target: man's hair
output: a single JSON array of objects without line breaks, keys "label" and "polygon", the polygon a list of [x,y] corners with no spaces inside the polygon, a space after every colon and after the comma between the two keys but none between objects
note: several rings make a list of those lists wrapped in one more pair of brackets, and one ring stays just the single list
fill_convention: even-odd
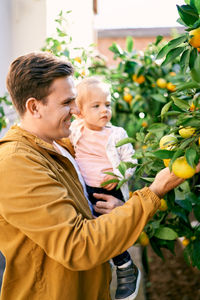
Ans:
[{"label": "man's hair", "polygon": [[110,86],[106,83],[100,80],[98,77],[93,76],[84,79],[76,86],[77,88],[77,94],[76,103],[79,108],[80,109],[81,109],[84,102],[88,97],[94,90],[96,88],[102,90],[100,91],[108,95],[110,94]]},{"label": "man's hair", "polygon": [[54,80],[57,78],[73,75],[74,70],[70,62],[64,61],[50,53],[46,52],[38,52],[36,53],[32,53],[25,55],[19,57],[12,62],[7,76],[7,88],[10,95],[13,103],[16,109],[21,116],[25,113],[26,109],[26,101],[32,97],[46,104],[46,98],[51,92],[51,86]]}]

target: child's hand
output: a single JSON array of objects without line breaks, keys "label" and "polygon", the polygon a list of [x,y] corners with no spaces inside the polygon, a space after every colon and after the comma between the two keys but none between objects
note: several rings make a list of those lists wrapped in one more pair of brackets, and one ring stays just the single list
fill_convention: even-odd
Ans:
[{"label": "child's hand", "polygon": [[[115,188],[117,186],[118,182],[113,182],[115,183],[110,183],[102,187],[105,188],[107,190],[111,190]],[[115,179],[117,178],[110,175],[106,175],[103,179],[104,180],[100,183],[103,183],[110,180]]]}]

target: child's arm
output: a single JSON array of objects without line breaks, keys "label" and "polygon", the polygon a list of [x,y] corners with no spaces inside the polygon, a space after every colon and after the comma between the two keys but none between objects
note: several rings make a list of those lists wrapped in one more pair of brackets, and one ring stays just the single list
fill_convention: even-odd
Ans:
[{"label": "child's arm", "polygon": [[[112,182],[114,183],[110,183],[102,187],[105,188],[107,190],[111,190],[115,188],[117,186],[118,182]],[[115,179],[117,178],[111,175],[105,175],[105,176],[102,181],[101,184],[107,181],[114,179]]]}]

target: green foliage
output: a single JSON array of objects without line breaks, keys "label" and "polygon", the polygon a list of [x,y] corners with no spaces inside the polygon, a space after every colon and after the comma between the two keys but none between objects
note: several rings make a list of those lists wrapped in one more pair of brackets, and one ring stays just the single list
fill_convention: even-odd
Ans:
[{"label": "green foliage", "polygon": [[[126,44],[126,49],[122,49],[117,43],[113,43],[109,48],[117,62],[116,67],[108,68],[104,60],[98,55],[94,55],[95,51],[93,44],[89,50],[71,47],[72,39],[64,29],[64,14],[60,13],[57,20],[57,38],[48,37],[42,50],[53,52],[56,56],[65,57],[71,61],[75,68],[75,78],[80,79],[86,75],[98,75],[111,84],[112,106],[113,112],[112,123],[125,128],[129,137],[119,142],[117,147],[131,142],[136,150],[133,158],[138,158],[138,165],[127,162],[121,162],[118,168],[121,176],[108,172],[114,178],[104,184],[117,183],[118,188],[127,181],[124,177],[127,168],[137,167],[132,184],[136,189],[152,182],[158,171],[164,167],[163,159],[170,159],[169,169],[178,157],[185,155],[188,163],[192,166],[196,165],[200,157],[199,139],[200,135],[200,63],[198,51],[189,44],[189,31],[196,28],[200,27],[199,15],[200,11],[200,5],[198,0],[187,0],[185,5],[177,6],[180,17],[178,21],[187,28],[185,33],[174,37],[167,45],[163,40],[162,36],[158,36],[155,42],[151,44],[142,52],[135,51],[133,37],[127,37]],[[199,182],[200,176],[196,174],[164,197],[168,207],[165,211],[159,209],[144,229],[148,236],[151,246],[157,254],[164,259],[162,248],[168,248],[173,254],[175,241],[179,237],[185,237],[190,241],[184,250],[184,255],[187,262],[200,269],[199,259],[200,247],[200,209]],[[173,133],[177,138],[177,144],[171,149],[159,149],[159,142],[161,137]],[[188,138],[182,138],[179,134],[180,126],[186,127],[191,126],[196,128],[195,134]],[[161,78],[174,85],[173,89],[168,88],[168,85],[160,86],[157,81]],[[197,224],[193,226],[190,219],[192,215]]]},{"label": "green foliage", "polygon": [[5,106],[9,106],[13,104],[8,100],[8,96],[6,95],[2,97],[0,97],[0,131],[7,126],[8,122],[8,119],[6,118],[5,111]]}]

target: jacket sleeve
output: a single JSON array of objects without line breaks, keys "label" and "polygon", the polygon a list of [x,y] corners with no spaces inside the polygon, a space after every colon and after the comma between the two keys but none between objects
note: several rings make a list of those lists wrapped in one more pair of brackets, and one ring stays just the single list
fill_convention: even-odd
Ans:
[{"label": "jacket sleeve", "polygon": [[[131,143],[126,143],[128,144],[123,145],[120,147],[118,149],[119,152],[118,152],[120,156],[120,160],[126,162],[130,162],[134,164],[137,164],[137,159],[133,158],[132,157],[135,152],[135,151]],[[120,134],[118,135],[118,139],[120,140],[121,140],[128,137],[127,133],[126,132],[123,128],[120,128]],[[130,168],[126,170],[125,177],[127,179],[134,174],[135,168]],[[119,138],[120,136],[120,139]]]},{"label": "jacket sleeve", "polygon": [[[149,218],[154,214],[158,207],[160,202],[159,198],[147,188],[138,191],[122,206],[114,209],[110,214],[106,214],[94,219],[86,219],[80,212],[76,203],[80,202],[80,199],[76,199],[77,195],[70,196],[67,189],[56,177],[53,171],[48,168],[39,157],[19,154],[9,155],[1,162],[0,175],[1,188],[0,191],[0,213],[7,223],[16,228],[25,236],[21,240],[30,239],[34,244],[39,246],[47,255],[67,268],[71,270],[85,270],[90,269],[121,253],[133,245]],[[75,188],[76,183],[70,177],[68,184]]]}]

